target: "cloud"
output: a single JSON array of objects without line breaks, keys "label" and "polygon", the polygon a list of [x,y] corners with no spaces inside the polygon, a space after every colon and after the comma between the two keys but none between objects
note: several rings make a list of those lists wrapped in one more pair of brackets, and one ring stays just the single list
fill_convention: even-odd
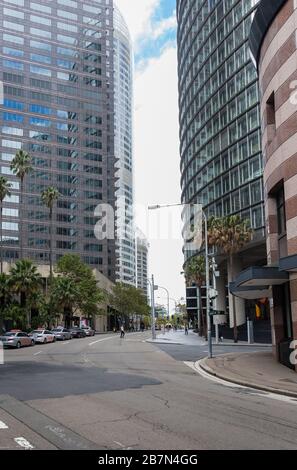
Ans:
[{"label": "cloud", "polygon": [[116,0],[116,3],[121,11],[128,25],[134,43],[135,45],[138,38],[146,36],[150,33],[151,29],[151,22],[153,14],[156,9],[160,4],[160,0]]},{"label": "cloud", "polygon": [[158,38],[169,31],[170,30],[172,30],[176,28],[176,16],[175,12],[174,12],[171,17],[165,19],[159,22],[156,26],[152,31],[152,35],[151,36],[154,40]]},{"label": "cloud", "polygon": [[[149,59],[145,67],[137,72],[135,78],[135,114],[134,118],[135,166],[135,195],[136,203],[146,206],[153,204],[165,204],[176,203],[180,202],[179,141],[178,110],[177,57],[176,45],[170,45],[162,50],[160,57]],[[183,260],[182,249],[182,242],[181,237],[177,240],[150,240],[150,271],[156,273],[156,282],[168,288],[172,297],[179,298],[185,294],[183,277],[178,274],[182,271]],[[167,218],[167,212],[165,208],[160,217]],[[149,218],[155,218],[151,212]],[[147,227],[140,227],[144,232]]]},{"label": "cloud", "polygon": [[[135,75],[134,98],[134,158],[135,202],[146,207],[150,204],[168,204],[180,201],[180,174],[178,108],[177,60],[175,33],[176,27],[175,6],[175,0],[115,0],[125,18],[133,40],[137,66]],[[184,279],[179,274],[182,270],[183,260],[181,235],[179,239],[171,240],[150,240],[149,263],[150,272],[155,274],[156,283],[168,288],[171,296],[177,300],[185,296]],[[166,209],[158,214],[162,219],[167,217]],[[149,218],[151,220],[158,215],[150,213]],[[140,227],[145,233],[147,228],[140,223]],[[162,290],[156,295],[164,295]]]}]

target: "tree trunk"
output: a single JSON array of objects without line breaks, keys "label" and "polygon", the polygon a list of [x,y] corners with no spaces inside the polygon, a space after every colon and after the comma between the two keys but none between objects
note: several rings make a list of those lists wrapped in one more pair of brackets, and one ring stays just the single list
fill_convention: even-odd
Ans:
[{"label": "tree trunk", "polygon": [[50,255],[49,253],[50,259],[50,284],[52,284],[53,274],[53,209],[51,206],[50,211]]},{"label": "tree trunk", "polygon": [[3,272],[3,234],[2,225],[3,207],[2,202],[1,200],[0,215],[0,257],[1,271],[1,275]]},{"label": "tree trunk", "polygon": [[[238,343],[238,333],[237,322],[236,311],[235,300],[235,296],[231,294],[232,296],[232,309],[233,315],[234,333],[234,343]],[[231,253],[230,257],[230,261],[231,277],[231,278],[233,282],[233,256]]]},{"label": "tree trunk", "polygon": [[23,198],[24,184],[24,180],[22,177],[20,180],[20,204],[19,209],[20,207],[19,220],[19,234],[20,252],[20,259],[23,259]]}]

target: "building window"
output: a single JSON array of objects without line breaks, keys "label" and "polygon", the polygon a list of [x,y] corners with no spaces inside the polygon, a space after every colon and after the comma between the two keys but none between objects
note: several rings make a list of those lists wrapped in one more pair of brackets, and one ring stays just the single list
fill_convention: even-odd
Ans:
[{"label": "building window", "polygon": [[267,101],[266,106],[266,112],[267,126],[268,138],[268,142],[272,141],[275,135],[276,129],[276,121],[275,100],[275,96],[274,92],[273,92]]}]

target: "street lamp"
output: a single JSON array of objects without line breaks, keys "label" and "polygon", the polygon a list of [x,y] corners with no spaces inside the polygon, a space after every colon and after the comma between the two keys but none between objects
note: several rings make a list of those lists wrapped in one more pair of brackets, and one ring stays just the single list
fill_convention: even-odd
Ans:
[{"label": "street lamp", "polygon": [[157,290],[157,286],[155,286],[154,281],[154,275],[152,275],[152,277],[151,282],[148,278],[147,281],[149,283],[151,292],[151,318],[152,326],[151,324],[152,334],[152,340],[154,340],[156,339],[155,320],[155,306],[154,291]]},{"label": "street lamp", "polygon": [[[211,358],[213,354],[212,349],[212,336],[211,327],[210,304],[210,283],[209,262],[209,258],[208,235],[208,220],[206,214],[202,209],[202,216],[204,220],[205,232],[205,249],[206,271],[206,280],[207,302],[207,328],[208,334],[207,332],[208,340],[208,357]],[[157,210],[165,208],[183,206],[185,205],[181,203],[165,205],[153,205],[148,207],[148,210]]]},{"label": "street lamp", "polygon": [[167,288],[163,287],[158,285],[157,287],[158,289],[162,289],[166,291],[167,295],[167,306],[168,316],[170,320],[170,301],[169,292]]}]

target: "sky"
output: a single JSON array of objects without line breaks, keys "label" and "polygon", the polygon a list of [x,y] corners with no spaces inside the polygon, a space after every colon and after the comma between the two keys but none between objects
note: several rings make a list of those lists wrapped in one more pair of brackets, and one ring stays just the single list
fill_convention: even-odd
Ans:
[{"label": "sky", "polygon": [[[135,66],[134,87],[134,166],[135,200],[137,206],[141,205],[146,208],[150,205],[158,204],[163,205],[179,203],[181,198],[179,166],[180,162],[179,153],[178,100],[176,34],[176,0],[115,0],[126,20],[133,42]],[[145,217],[136,216],[136,220],[141,229],[148,237],[150,245],[149,256],[149,272],[155,276],[155,283],[168,289],[170,297],[178,301],[185,296],[185,285],[182,270],[183,262],[180,213],[180,208],[148,212]],[[161,289],[156,293],[157,303],[166,303],[166,292]],[[161,221],[161,238],[156,232],[156,225],[159,217]],[[167,223],[171,216],[171,225],[174,230],[174,236],[170,236]],[[172,299],[171,308],[175,305]]]}]

